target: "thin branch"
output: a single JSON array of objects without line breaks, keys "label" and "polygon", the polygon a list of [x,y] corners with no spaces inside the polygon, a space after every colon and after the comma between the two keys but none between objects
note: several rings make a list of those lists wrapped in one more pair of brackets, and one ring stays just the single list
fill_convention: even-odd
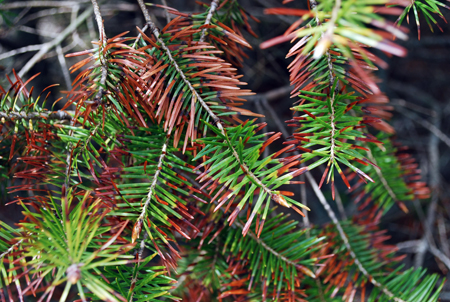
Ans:
[{"label": "thin branch", "polygon": [[17,24],[29,11],[31,8],[29,7],[24,8],[15,18],[14,17],[13,24]]},{"label": "thin branch", "polygon": [[[66,198],[68,193],[70,182],[70,177],[72,165],[72,156],[74,144],[71,142],[69,142],[66,157],[66,163],[65,180],[64,184],[65,188],[64,194]],[[93,6],[86,10],[91,12],[94,10],[96,14],[96,18],[98,17],[99,11],[98,5],[95,0],[92,0]],[[106,43],[106,38],[104,35],[104,30],[102,31],[103,25],[102,26],[101,16],[100,14],[100,21],[101,25],[99,25],[100,36],[103,34]],[[102,65],[102,76],[101,80],[104,85],[106,81],[106,73],[103,80],[103,63]],[[75,116],[71,120],[71,126],[75,126]],[[69,132],[69,136],[73,137],[74,131],[72,128]],[[100,124],[100,122],[94,130],[94,134],[91,133],[91,136],[94,135]],[[98,92],[103,91],[101,86]],[[79,19],[83,14],[76,18]],[[98,93],[95,98],[97,100]]]},{"label": "thin branch", "polygon": [[450,270],[450,258],[448,257],[442,252],[432,244],[429,243],[429,251],[437,258],[443,263],[444,263],[448,270],[449,268]]},{"label": "thin branch", "polygon": [[343,204],[341,196],[338,191],[335,194],[336,199],[335,199],[339,212],[340,215],[343,220],[347,220],[348,217],[347,216]]},{"label": "thin branch", "polygon": [[285,86],[274,89],[264,93],[259,93],[255,95],[251,96],[246,96],[247,101],[257,101],[263,99],[267,100],[269,102],[275,101],[285,96],[289,96],[289,95],[293,88],[293,86],[287,85],[289,86]]},{"label": "thin branch", "polygon": [[[75,42],[85,49],[89,48],[87,44],[81,39],[77,30],[76,28],[73,32],[72,37],[73,41]],[[71,12],[71,22],[73,22],[76,18],[78,14],[80,6],[78,5],[74,7],[73,8]]]},{"label": "thin branch", "polygon": [[[287,258],[273,249],[260,238],[259,238],[250,230],[247,234],[254,240],[275,256],[281,259],[287,263],[292,265],[297,268],[299,268],[299,264],[292,261]],[[199,184],[188,175],[184,172],[181,170],[177,170],[177,173],[189,180],[195,187],[201,190],[201,185]],[[239,221],[235,221],[231,226],[233,228],[239,227],[240,229],[244,229],[244,227]],[[214,200],[213,204],[218,204],[218,200]],[[221,207],[220,209],[223,211],[226,211]]]},{"label": "thin branch", "polygon": [[441,246],[443,250],[443,252],[447,257],[450,256],[450,245],[448,241],[447,232],[445,224],[445,221],[443,216],[442,213],[439,213],[438,218],[438,228]]},{"label": "thin branch", "polygon": [[6,251],[1,254],[0,255],[0,261],[8,254],[12,252],[14,249],[16,247],[22,243],[24,239],[20,239],[19,241],[9,247]]},{"label": "thin branch", "polygon": [[[169,15],[168,9],[164,9],[166,19],[167,23],[170,23],[171,19],[170,14]],[[168,7],[168,5],[166,0],[161,0],[162,4],[167,7]]]},{"label": "thin branch", "polygon": [[316,195],[330,218],[335,225],[343,242],[361,273],[375,286],[379,288],[385,294],[390,298],[397,302],[407,302],[399,298],[395,297],[393,293],[375,279],[364,267],[354,252],[350,245],[348,238],[334,212],[330,206],[322,192],[319,188],[317,183],[311,173],[307,171],[306,176],[310,183]]},{"label": "thin branch", "polygon": [[[137,252],[137,261],[138,261],[135,265],[135,270],[137,270],[140,264],[139,262],[142,258],[143,252],[145,248],[145,241],[147,238],[149,233],[145,232],[143,238],[140,243],[140,246]],[[130,293],[131,291],[130,300],[128,301],[132,302],[133,300],[134,290],[136,283],[138,279],[139,271],[135,271],[135,276],[133,276],[133,277],[130,284]]]},{"label": "thin branch", "polygon": [[[283,138],[287,140],[289,136],[289,133],[286,128],[284,123],[280,120],[274,109],[269,103],[267,99],[263,98],[262,102],[267,111],[271,114],[273,120],[282,134]],[[283,96],[277,92],[283,91],[283,93],[289,88],[288,94],[289,93],[291,86],[287,86],[280,89],[276,89],[271,92],[268,92],[266,95],[274,97],[273,101]],[[309,215],[308,211],[303,212],[304,216],[302,217],[304,225],[308,230],[307,233],[309,237],[309,232],[310,224]],[[301,190],[301,200],[303,205],[307,206],[306,187],[303,185],[300,190]],[[303,173],[300,177],[300,182],[305,180]],[[296,150],[293,155],[297,155],[300,153]]]},{"label": "thin branch", "polygon": [[[402,242],[397,244],[396,246],[400,251],[400,249],[413,250],[413,252],[416,252],[421,249],[422,245],[424,244],[423,240],[419,239],[415,240],[411,240]],[[433,244],[429,244],[428,247],[425,243],[425,248],[428,248],[431,253],[443,263],[449,270],[450,268],[450,258],[448,257]]]},{"label": "thin branch", "polygon": [[[266,118],[264,112],[264,111],[261,105],[261,101],[257,101],[253,104],[255,104],[256,112],[262,115],[264,117],[261,117],[261,123],[265,123],[266,122]],[[264,158],[267,158],[269,155],[269,147],[271,146],[267,146],[264,150],[263,155]],[[265,126],[263,129],[263,133],[265,134],[267,133],[267,129]],[[267,138],[265,135],[264,138],[265,142],[267,139]]]},{"label": "thin branch", "polygon": [[72,7],[80,4],[89,2],[89,0],[66,1],[42,1],[38,0],[40,1],[24,1],[22,2],[16,1],[12,3],[0,5],[0,9],[5,10],[28,7]]},{"label": "thin branch", "polygon": [[[390,196],[395,202],[399,202],[399,201],[396,195],[392,189],[389,185],[382,172],[380,169],[375,168],[375,170],[383,186],[386,190]],[[371,161],[376,165],[378,165],[378,164],[370,149],[368,147],[366,143],[367,151],[368,149],[367,153],[370,160]]]},{"label": "thin branch", "polygon": [[153,175],[153,179],[150,185],[149,190],[140,214],[136,222],[136,224],[141,224],[145,217],[147,210],[147,209],[154,194],[154,190],[158,181],[159,174],[160,174],[165,157],[166,157],[167,147],[169,140],[169,136],[167,136],[163,144],[161,149],[161,153],[159,157],[158,163],[156,167],[155,174]]},{"label": "thin branch", "polygon": [[412,249],[416,250],[418,246],[421,242],[421,240],[411,240],[407,241],[401,242],[397,244],[396,245],[397,249],[401,250],[402,249]]},{"label": "thin branch", "polygon": [[[424,234],[422,238],[422,243],[414,258],[414,266],[418,267],[422,266],[427,249],[437,251],[432,247],[434,246],[433,241],[434,241],[432,231],[436,216],[436,212],[439,199],[440,174],[439,171],[439,140],[437,135],[433,132],[431,132],[428,146],[430,169],[429,167],[430,175],[430,181],[429,181],[432,194],[431,197],[431,201],[428,208],[427,217],[423,226],[424,228]],[[433,127],[437,129],[442,121],[438,113],[433,119]]]},{"label": "thin branch", "polygon": [[263,99],[262,101],[263,105],[270,114],[277,127],[282,133],[286,140],[289,135],[287,130],[285,127],[285,123],[284,123],[280,120],[273,107],[269,104],[267,99]]},{"label": "thin branch", "polygon": [[133,50],[135,48],[138,42],[142,35],[141,32],[145,32],[148,28],[148,24],[145,24],[145,25],[139,33],[135,41],[132,46]]},{"label": "thin branch", "polygon": [[431,103],[436,104],[440,102],[437,100],[431,95],[418,88],[417,87],[417,86],[405,83],[392,80],[391,80],[387,82],[388,86],[394,90],[398,91],[405,94],[421,103],[426,106],[427,106]]},{"label": "thin branch", "polygon": [[14,56],[18,54],[34,51],[37,51],[41,49],[46,44],[41,44],[37,45],[30,45],[16,49],[0,54],[0,60],[1,60]]},{"label": "thin branch", "polygon": [[106,44],[106,36],[103,24],[103,21],[98,3],[97,4],[97,0],[91,0],[94,9],[94,13],[97,24],[99,31],[99,38],[102,43],[102,47],[104,47]]},{"label": "thin branch", "polygon": [[286,207],[291,207],[288,203],[284,202],[283,205],[279,194],[274,193],[256,177],[247,165],[240,158],[236,150],[230,143],[225,129],[220,119],[210,108],[192,85],[183,72],[176,61],[174,59],[171,52],[160,37],[160,34],[158,29],[153,22],[150,16],[143,0],[138,0],[138,2],[144,15],[146,21],[150,27],[150,29],[160,45],[168,57],[172,65],[180,76],[182,80],[188,87],[192,94],[199,102],[204,109],[209,115],[216,126],[227,141],[230,149],[234,157],[235,157],[246,176],[248,176],[258,186],[275,201]]},{"label": "thin branch", "polygon": [[430,116],[436,116],[436,112],[433,110],[426,108],[422,106],[417,105],[411,102],[408,102],[402,99],[392,99],[391,102],[391,104],[395,106],[399,106],[413,110],[420,113],[426,114]]},{"label": "thin branch", "polygon": [[53,16],[57,14],[60,14],[69,13],[73,11],[71,8],[67,7],[62,7],[58,8],[52,8],[38,11],[37,13],[27,15],[27,16],[20,20],[20,24],[25,24],[33,20],[48,16]]},{"label": "thin branch", "polygon": [[37,29],[23,25],[16,26],[17,30],[32,34],[33,34],[48,38],[54,38],[58,37],[58,33],[45,31]]},{"label": "thin branch", "polygon": [[[306,185],[299,186],[300,188],[301,203],[306,206],[308,206],[307,198]],[[310,227],[311,227],[310,223],[308,210],[304,212],[303,222],[304,226],[307,230],[307,235],[309,238],[310,234]],[[300,174],[300,181],[305,182],[305,177],[303,173],[301,176]]]},{"label": "thin branch", "polygon": [[[336,129],[335,120],[335,110],[334,106],[337,90],[333,91],[330,100],[331,114],[330,118],[331,130],[330,154],[330,158],[328,164],[328,166],[332,166],[329,168],[333,169],[332,164],[334,163],[335,159],[335,147],[336,149],[335,138]],[[329,60],[328,65],[330,69],[330,84],[333,85],[331,81],[333,80],[334,83],[334,77],[332,76],[332,72],[331,57],[327,51],[328,58]],[[333,181],[332,182],[332,186],[334,186]]]},{"label": "thin branch", "polygon": [[[213,0],[210,7],[207,17],[205,21],[204,25],[209,25],[212,17],[216,9],[217,9],[219,0]],[[203,28],[199,42],[204,42],[204,40],[206,36],[207,28]]]},{"label": "thin branch", "polygon": [[93,7],[90,7],[73,22],[53,40],[47,43],[43,44],[39,51],[35,54],[19,72],[17,76],[22,77],[51,49],[57,45],[58,45],[70,34],[83,22],[91,15],[93,11]]},{"label": "thin branch", "polygon": [[401,108],[397,108],[396,110],[402,114],[409,118],[413,121],[418,123],[427,129],[443,142],[449,147],[450,147],[450,138],[437,127],[428,121],[422,118],[416,114],[414,113]]},{"label": "thin branch", "polygon": [[58,60],[61,66],[62,71],[66,85],[66,87],[69,91],[72,90],[71,80],[70,75],[68,71],[67,64],[62,50],[61,45],[57,45],[56,48],[56,49],[58,56]]},{"label": "thin branch", "polygon": [[[247,234],[260,245],[265,249],[271,253],[278,258],[304,272],[306,268],[291,260],[279,253],[275,250],[272,248],[261,239],[256,236],[251,230]],[[239,228],[244,229],[244,227],[239,221],[235,221],[235,223]],[[315,274],[311,271],[308,270],[311,278],[316,278]]]},{"label": "thin branch", "polygon": [[10,112],[8,113],[4,112],[0,112],[0,118],[5,120],[8,121],[20,119],[31,120],[43,119],[48,120],[46,119],[63,120],[71,120],[75,112],[71,111],[65,111],[59,110],[61,111],[47,112],[32,112],[28,113],[24,112]]},{"label": "thin branch", "polygon": [[[67,53],[69,52],[77,46],[78,46],[78,43],[76,41],[72,41],[71,43],[61,48],[63,53]],[[57,52],[55,51],[51,51],[47,53],[41,58],[44,59],[50,58],[56,56],[57,56]]]},{"label": "thin branch", "polygon": [[107,73],[108,71],[104,56],[104,52],[103,50],[107,43],[105,31],[101,14],[99,6],[96,0],[91,0],[94,10],[95,17],[97,24],[99,32],[99,38],[101,42],[100,53],[99,57],[100,59],[102,73],[101,71],[101,77],[100,82],[99,89],[93,101],[100,102],[103,95],[104,89],[106,83]]}]

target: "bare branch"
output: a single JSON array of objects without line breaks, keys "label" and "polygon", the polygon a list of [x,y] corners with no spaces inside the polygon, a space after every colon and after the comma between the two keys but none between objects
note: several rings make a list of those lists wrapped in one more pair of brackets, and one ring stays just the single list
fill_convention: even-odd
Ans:
[{"label": "bare branch", "polygon": [[61,7],[59,8],[52,8],[38,11],[37,13],[27,15],[27,16],[20,20],[20,24],[25,24],[30,21],[44,17],[48,16],[52,16],[58,14],[60,14],[69,13],[73,11],[71,8],[67,7]]},{"label": "bare branch", "polygon": [[8,254],[12,252],[13,251],[15,247],[19,246],[23,241],[23,239],[20,239],[19,241],[9,247],[6,251],[1,254],[0,255],[0,261]]},{"label": "bare branch", "polygon": [[101,42],[100,53],[100,59],[102,72],[100,81],[99,90],[96,95],[94,99],[94,101],[100,101],[103,95],[105,83],[106,83],[108,68],[107,70],[107,65],[105,61],[103,50],[107,43],[106,36],[104,28],[103,21],[100,10],[97,0],[91,0],[94,10],[94,12],[99,32],[99,38]]},{"label": "bare branch", "polygon": [[[439,171],[439,147],[438,149],[439,141],[438,137],[433,131],[430,135],[428,153],[429,151],[430,172],[430,176],[431,200],[428,209],[427,217],[423,226],[425,233],[421,239],[422,243],[419,248],[414,259],[414,266],[418,267],[422,266],[427,248],[434,254],[431,250],[436,251],[432,232],[433,226],[435,222],[437,206],[439,199],[440,174]],[[441,119],[439,115],[437,115],[433,118],[433,122],[432,126],[437,129],[441,123]]]},{"label": "bare branch", "polygon": [[[204,25],[209,25],[211,20],[212,16],[217,8],[219,0],[213,0],[210,7],[207,17],[205,21]],[[201,33],[200,42],[204,42],[204,40],[206,36],[207,28],[203,28],[202,32]]]},{"label": "bare branch", "polygon": [[106,44],[106,36],[103,24],[103,21],[98,3],[97,4],[97,0],[91,0],[94,9],[94,13],[97,24],[99,31],[99,38],[102,43],[102,47],[104,47]]},{"label": "bare branch", "polygon": [[[166,20],[168,24],[171,20],[170,13],[169,15],[168,9],[164,9]],[[162,4],[167,7],[168,7],[167,1],[165,0],[161,0]]]},{"label": "bare branch", "polygon": [[408,102],[402,99],[392,99],[391,102],[394,106],[399,106],[413,110],[417,112],[426,114],[430,116],[436,116],[436,112],[433,110],[426,108],[422,106],[417,105],[411,102]]},{"label": "bare branch", "polygon": [[396,246],[400,251],[400,249],[413,250],[413,252],[415,252],[420,251],[423,245],[425,245],[425,249],[427,249],[437,258],[449,269],[450,269],[450,258],[445,255],[444,253],[434,246],[434,244],[429,243],[429,245],[425,244],[423,240],[419,239],[417,240],[411,240],[402,242],[397,244]]},{"label": "bare branch", "polygon": [[450,269],[450,258],[448,257],[442,252],[432,244],[429,244],[429,251],[437,258],[443,263],[445,264],[448,269]]},{"label": "bare branch", "polygon": [[[73,41],[80,45],[82,47],[86,49],[89,48],[87,44],[81,39],[78,33],[77,29],[76,28],[73,32],[72,37]],[[80,7],[78,5],[74,7],[73,8],[71,12],[71,22],[74,22],[78,14],[79,10]]]},{"label": "bare branch", "polygon": [[17,25],[17,29],[24,32],[37,35],[44,37],[50,38],[54,38],[58,37],[58,33],[45,31],[22,25],[18,26]]},{"label": "bare branch", "polygon": [[416,250],[418,246],[421,242],[421,240],[411,240],[407,241],[401,242],[397,244],[396,243],[396,247],[400,250],[401,249],[412,249]]},{"label": "bare branch", "polygon": [[254,101],[262,99],[266,99],[269,103],[273,101],[278,100],[283,97],[289,95],[293,88],[293,86],[282,86],[284,87],[277,88],[264,93],[259,93],[255,95],[244,97],[249,101]]},{"label": "bare branch", "polygon": [[[140,31],[135,41],[132,46],[132,48],[135,48],[138,42],[142,35]],[[141,31],[144,32],[148,29],[148,24],[145,24],[145,25],[142,29]]]},{"label": "bare branch", "polygon": [[71,120],[74,113],[73,111],[56,111],[52,112],[32,112],[28,113],[22,112],[11,112],[7,113],[3,112],[0,112],[0,118],[5,120],[8,121],[21,119],[30,120],[44,119],[65,120]]},{"label": "bare branch", "polygon": [[61,66],[62,71],[67,89],[70,90],[72,89],[70,74],[69,74],[67,65],[62,49],[61,45],[57,45],[56,48],[56,49],[58,56],[58,60]]},{"label": "bare branch", "polygon": [[431,123],[412,112],[406,110],[402,108],[397,107],[397,109],[396,110],[413,121],[419,123],[419,124],[427,129],[443,142],[449,147],[450,147],[450,138],[437,127]]},{"label": "bare branch", "polygon": [[43,45],[46,45],[44,44],[40,44],[38,45],[30,45],[16,49],[0,54],[0,60],[1,60],[14,56],[18,54],[34,51],[38,51],[38,50],[42,49]]},{"label": "bare branch", "polygon": [[0,9],[5,10],[28,7],[72,7],[80,4],[89,2],[89,0],[79,0],[77,1],[21,1],[23,2],[16,1],[12,3],[0,5]]},{"label": "bare branch", "polygon": [[[260,102],[259,100],[254,103],[255,104],[256,112],[264,116],[265,117],[261,117],[261,122],[264,123],[266,122],[266,118],[264,112],[264,111],[261,105],[261,100]],[[269,155],[269,147],[271,146],[267,146],[264,150],[263,154],[264,158],[267,158]],[[267,129],[265,126],[263,129],[263,133],[265,134],[267,133]],[[267,138],[265,135],[264,138],[265,142],[267,139]]]},{"label": "bare branch", "polygon": [[94,8],[89,8],[82,14],[63,31],[56,38],[51,41],[47,43],[43,44],[39,51],[32,57],[18,73],[19,77],[23,77],[46,53],[51,49],[57,45],[58,45],[70,34],[83,22],[92,14]]},{"label": "bare branch", "polygon": [[439,213],[438,218],[438,228],[441,246],[443,250],[443,252],[448,258],[450,255],[450,245],[448,240],[444,217],[443,217],[442,213]]}]

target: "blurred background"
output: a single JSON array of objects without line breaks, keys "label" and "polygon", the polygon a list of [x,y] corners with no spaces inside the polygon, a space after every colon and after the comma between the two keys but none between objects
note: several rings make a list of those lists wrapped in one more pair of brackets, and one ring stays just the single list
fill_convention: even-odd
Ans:
[{"label": "blurred background", "polygon": [[[431,30],[422,19],[421,36],[419,41],[417,27],[412,16],[410,24],[404,23],[410,32],[408,41],[396,41],[408,50],[406,58],[389,57],[379,52],[374,52],[389,64],[388,68],[378,71],[379,85],[389,98],[393,107],[390,123],[396,130],[396,141],[406,145],[419,163],[423,181],[427,182],[432,191],[431,198],[407,203],[409,212],[405,213],[395,206],[382,218],[382,228],[387,229],[390,243],[398,246],[399,254],[406,253],[405,266],[422,266],[449,278],[450,241],[450,199],[450,26],[442,19]],[[59,87],[53,88],[48,104],[65,96],[64,91],[69,91],[76,74],[70,74],[69,67],[79,61],[81,57],[65,58],[66,54],[93,48],[91,41],[98,41],[98,33],[93,14],[83,17],[83,12],[92,5],[89,0],[32,1],[2,0],[0,5],[0,85],[8,87],[7,76],[13,77],[13,69],[25,80],[38,73],[38,77],[32,81],[36,95],[49,85],[59,83]],[[265,15],[263,9],[282,6],[281,0],[239,0],[244,9],[260,20],[260,23],[250,21],[257,38],[247,33],[243,33],[254,49],[246,51],[247,56],[240,71],[244,75],[243,79],[257,95],[248,99],[247,108],[265,115],[269,131],[291,130],[283,122],[293,117],[290,108],[295,100],[290,98],[289,75],[287,67],[291,60],[284,59],[290,47],[289,42],[262,50],[259,46],[262,42],[282,34],[295,21],[296,17]],[[107,36],[111,37],[126,31],[137,34],[136,26],[143,27],[144,20],[135,0],[108,0],[100,3]],[[320,225],[330,220],[307,185],[307,199],[312,223]],[[4,199],[0,206],[0,219],[11,224],[21,219],[20,206],[5,204],[9,201]],[[167,5],[187,13],[203,12],[202,6],[193,0],[166,0]],[[356,212],[356,207],[343,184],[338,184],[343,210],[348,217]],[[166,25],[165,10],[156,8],[150,10],[160,29]],[[446,284],[440,300],[450,302],[450,285]],[[307,0],[293,1],[290,6],[307,9]],[[427,233],[431,235],[437,249],[431,253],[426,238]],[[325,196],[331,198],[329,187],[323,186]],[[59,110],[65,103],[64,97],[54,108]],[[443,9],[443,15],[450,20],[450,11]],[[321,171],[317,169],[314,173],[317,180],[321,178]],[[279,142],[271,148],[282,148]],[[149,1],[161,5],[161,0]],[[5,191],[0,191],[5,196]]]}]

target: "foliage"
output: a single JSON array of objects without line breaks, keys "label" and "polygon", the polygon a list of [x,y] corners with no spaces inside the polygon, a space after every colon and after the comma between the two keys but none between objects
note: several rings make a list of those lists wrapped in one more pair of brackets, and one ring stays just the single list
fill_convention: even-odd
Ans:
[{"label": "foliage", "polygon": [[[202,13],[188,14],[163,6],[176,17],[160,30],[152,21],[142,0],[138,0],[147,22],[136,37],[125,33],[108,39],[104,34],[101,16],[92,0],[100,29],[100,40],[95,48],[72,54],[67,57],[88,56],[71,67],[71,72],[79,72],[61,110],[46,110],[46,98],[35,98],[27,83],[15,74],[8,89],[0,87],[0,130],[0,176],[14,202],[22,206],[24,218],[14,228],[0,221],[0,300],[16,301],[32,295],[40,301],[77,299],[81,301],[147,301],[171,300],[196,301],[352,301],[357,294],[365,301],[436,301],[443,284],[437,275],[429,274],[422,268],[403,270],[395,248],[384,243],[387,238],[378,225],[380,217],[395,204],[406,210],[404,203],[415,198],[428,198],[429,190],[420,179],[413,158],[395,148],[389,136],[394,130],[385,120],[390,116],[387,100],[378,87],[373,71],[386,64],[369,51],[375,48],[394,55],[405,56],[406,50],[392,41],[391,36],[406,39],[405,31],[384,18],[384,14],[400,15],[400,22],[411,6],[401,12],[386,1],[310,1],[311,9],[271,8],[266,13],[301,17],[282,36],[266,42],[260,47],[268,47],[290,40],[295,43],[287,55],[294,58],[289,68],[294,97],[293,118],[286,122],[295,129],[281,150],[265,156],[263,151],[283,134],[279,133],[259,133],[267,124],[248,119],[262,116],[242,107],[251,91],[243,89],[237,70],[251,45],[244,38],[242,30],[253,34],[249,21],[250,16],[236,0],[212,1]],[[333,200],[335,196],[335,170],[348,188],[356,175],[361,178],[352,187],[357,201],[364,200],[358,208],[359,215],[339,222],[325,199],[325,209],[333,222],[327,225],[299,225],[297,213],[293,221],[274,209],[273,202],[304,216],[309,208],[283,187],[303,184],[296,177],[327,164],[319,185],[331,182]],[[429,9],[418,1],[410,5],[439,14],[435,1],[427,1]],[[426,12],[427,21],[434,19]]]}]

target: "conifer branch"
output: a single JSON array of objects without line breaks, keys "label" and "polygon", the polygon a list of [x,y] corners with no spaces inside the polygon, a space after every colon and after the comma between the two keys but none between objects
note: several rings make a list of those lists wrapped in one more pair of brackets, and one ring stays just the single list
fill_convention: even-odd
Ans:
[{"label": "conifer branch", "polygon": [[[381,169],[374,169],[376,172],[383,186],[391,197],[395,202],[399,202],[399,200],[397,197],[397,196],[389,185],[386,179],[383,174]],[[367,153],[370,160],[372,162],[376,165],[378,165],[378,164],[370,149],[371,148],[367,148]]]},{"label": "conifer branch", "polygon": [[[143,238],[140,243],[139,249],[137,251],[136,256],[136,260],[138,261],[135,265],[135,269],[137,270],[139,265],[140,265],[139,261],[141,261],[142,257],[145,247],[145,241],[147,238],[149,233],[145,232]],[[129,301],[132,302],[133,300],[134,291],[138,277],[139,271],[134,272],[136,273],[131,280],[130,287],[130,293],[131,293]]]},{"label": "conifer branch", "polygon": [[148,12],[143,0],[138,0],[141,10],[143,11],[144,17],[152,32],[155,37],[168,57],[172,65],[180,76],[182,80],[188,87],[192,94],[200,103],[203,108],[209,115],[221,133],[226,139],[228,145],[233,155],[246,175],[276,202],[285,207],[290,207],[290,206],[281,195],[274,193],[257,178],[246,164],[240,158],[237,152],[230,142],[226,131],[223,124],[219,118],[206,103],[193,86],[179,66],[173,57],[171,52],[160,37],[159,31],[153,22]]},{"label": "conifer branch", "polygon": [[392,299],[397,302],[408,302],[397,297],[383,285],[376,280],[364,267],[350,245],[348,238],[334,212],[324,196],[314,178],[309,171],[306,175],[316,195],[332,221],[335,225],[344,244],[346,248],[350,254],[361,273],[375,286],[379,288],[382,292]]},{"label": "conifer branch", "polygon": [[[207,17],[205,21],[204,25],[209,25],[212,17],[218,5],[219,0],[213,0],[210,7]],[[207,28],[203,28],[201,34],[201,38],[200,36],[199,42],[204,42],[204,40],[206,36]]]},{"label": "conifer branch", "polygon": [[[311,271],[305,267],[298,264],[279,253],[267,244],[260,238],[257,237],[253,232],[249,231],[247,234],[260,245],[276,257],[280,259],[286,263],[291,265],[296,268],[300,270],[304,273],[313,278],[316,278],[315,274]],[[244,227],[239,221],[235,221],[235,223],[239,228],[244,229]]]},{"label": "conifer branch", "polygon": [[[103,49],[106,44],[106,37],[103,25],[103,21],[98,4],[96,0],[91,0],[95,16],[99,30],[99,36],[101,43],[99,57],[101,63],[101,67],[102,71],[99,90],[94,98],[94,102],[100,102],[101,98],[103,94],[103,87],[105,86],[107,75],[107,70],[106,63],[104,57]],[[70,183],[70,179],[72,160],[74,146],[73,142],[69,142],[69,144],[66,159],[65,183],[64,197],[67,198]],[[89,137],[89,139],[95,134],[97,130],[100,125],[100,122],[95,128]],[[71,126],[75,126],[75,115],[71,121]],[[73,137],[74,131],[72,128],[69,132],[69,136]]]},{"label": "conifer branch", "polygon": [[139,236],[142,226],[143,221],[146,215],[147,209],[154,194],[154,190],[158,181],[158,178],[161,171],[163,163],[167,153],[167,148],[169,140],[169,136],[166,137],[161,149],[161,154],[160,154],[153,179],[149,187],[148,193],[143,205],[141,213],[136,221],[133,231],[132,238],[133,244]]}]

